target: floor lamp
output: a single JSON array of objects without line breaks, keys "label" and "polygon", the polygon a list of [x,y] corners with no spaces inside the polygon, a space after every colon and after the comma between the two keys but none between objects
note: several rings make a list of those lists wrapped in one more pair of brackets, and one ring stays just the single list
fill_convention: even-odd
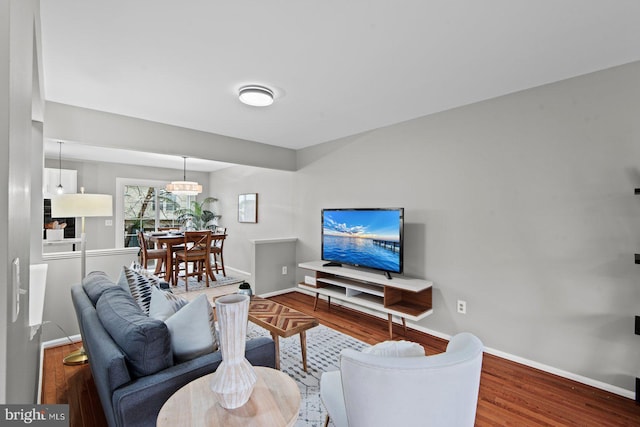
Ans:
[{"label": "floor lamp", "polygon": [[[112,196],[100,194],[84,194],[84,188],[81,188],[81,193],[75,194],[63,194],[54,196],[51,200],[51,218],[81,217],[81,279],[84,279],[86,275],[86,250],[85,217],[103,217],[112,216]],[[89,362],[84,348],[80,348],[79,350],[70,354],[64,358],[64,364],[69,365],[76,365]]]}]

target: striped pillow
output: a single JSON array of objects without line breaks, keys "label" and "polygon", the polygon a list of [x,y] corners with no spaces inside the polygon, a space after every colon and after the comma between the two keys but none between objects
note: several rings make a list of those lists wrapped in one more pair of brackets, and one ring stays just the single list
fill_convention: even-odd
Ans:
[{"label": "striped pillow", "polygon": [[160,288],[160,279],[154,276],[147,276],[125,266],[123,268],[123,274],[131,294],[134,299],[142,309],[144,313],[148,315],[151,301],[151,288],[154,287]]}]

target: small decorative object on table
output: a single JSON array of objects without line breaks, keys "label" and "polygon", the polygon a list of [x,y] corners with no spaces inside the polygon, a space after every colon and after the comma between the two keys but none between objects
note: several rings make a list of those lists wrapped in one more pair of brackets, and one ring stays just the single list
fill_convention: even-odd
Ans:
[{"label": "small decorative object on table", "polygon": [[51,223],[45,224],[46,234],[46,240],[64,240],[64,230],[68,224],[64,223],[58,223],[58,221],[54,221]]},{"label": "small decorative object on table", "polygon": [[257,380],[256,374],[252,366],[244,356],[249,304],[250,299],[249,295],[231,294],[215,299],[216,311],[219,327],[219,340],[223,359],[210,383],[210,388],[218,398],[221,406],[227,409],[235,409],[245,404],[249,399]]},{"label": "small decorative object on table", "polygon": [[242,294],[247,295],[250,297],[252,296],[252,291],[249,283],[245,282],[244,282],[239,285],[239,289],[237,292],[238,294]]}]

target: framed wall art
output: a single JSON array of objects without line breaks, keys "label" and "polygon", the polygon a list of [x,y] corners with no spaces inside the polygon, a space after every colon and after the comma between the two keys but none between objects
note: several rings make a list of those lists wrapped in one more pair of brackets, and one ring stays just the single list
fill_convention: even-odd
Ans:
[{"label": "framed wall art", "polygon": [[240,194],[238,200],[238,221],[241,223],[258,223],[258,193],[247,193],[245,194]]}]

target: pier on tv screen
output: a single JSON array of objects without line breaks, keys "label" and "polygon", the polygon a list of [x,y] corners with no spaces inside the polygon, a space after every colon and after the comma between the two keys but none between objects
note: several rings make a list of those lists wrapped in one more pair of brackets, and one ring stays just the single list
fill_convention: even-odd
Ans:
[{"label": "pier on tv screen", "polygon": [[389,208],[363,209],[322,209],[322,259],[331,262],[369,268],[398,273],[402,273],[403,255],[403,208]]}]

